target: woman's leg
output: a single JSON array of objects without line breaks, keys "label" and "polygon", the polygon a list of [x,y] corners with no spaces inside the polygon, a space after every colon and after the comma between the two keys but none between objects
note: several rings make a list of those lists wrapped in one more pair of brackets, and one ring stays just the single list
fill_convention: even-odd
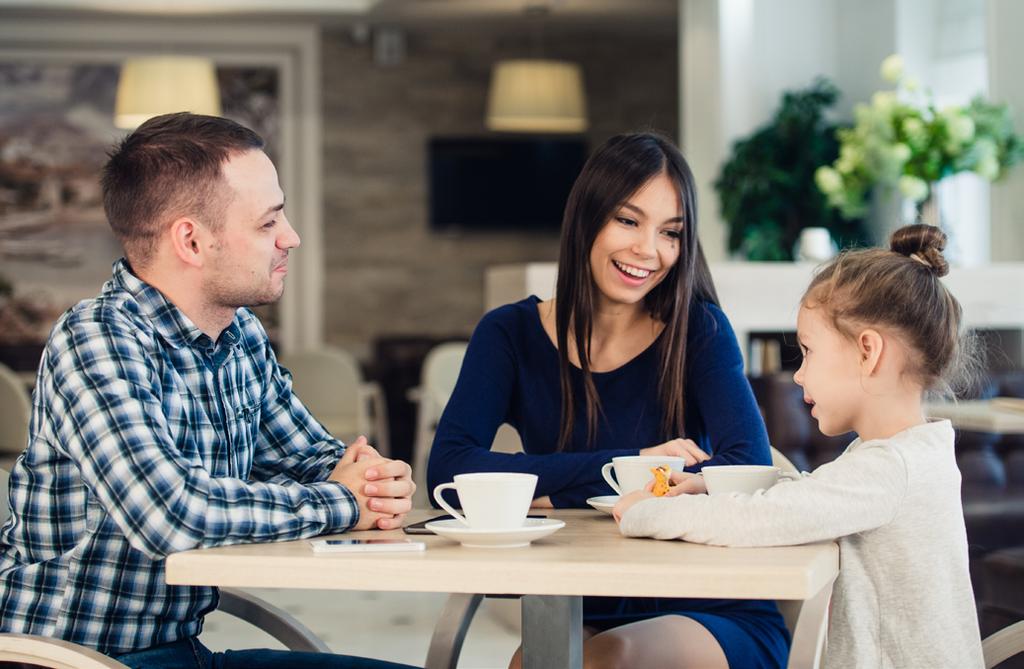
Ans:
[{"label": "woman's leg", "polygon": [[584,644],[584,668],[589,669],[619,669],[629,667],[671,667],[675,669],[728,669],[728,663],[724,652],[715,638],[707,628],[691,618],[675,615],[666,615],[613,628],[594,636]]},{"label": "woman's leg", "polygon": [[[584,631],[583,658],[584,669],[621,669],[633,667],[663,667],[675,669],[729,669],[726,657],[715,637],[701,624],[690,618],[674,615],[667,615],[625,625],[592,635]],[[521,669],[521,648],[512,658],[510,669]]]}]

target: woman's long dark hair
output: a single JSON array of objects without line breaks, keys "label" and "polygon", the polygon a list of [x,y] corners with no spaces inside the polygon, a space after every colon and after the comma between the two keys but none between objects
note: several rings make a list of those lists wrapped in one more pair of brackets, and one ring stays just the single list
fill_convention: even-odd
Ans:
[{"label": "woman's long dark hair", "polygon": [[590,343],[597,289],[592,273],[590,255],[595,238],[625,201],[663,171],[677,186],[683,217],[679,258],[662,282],[644,297],[644,306],[653,318],[665,324],[660,340],[659,394],[663,410],[662,432],[666,438],[684,435],[684,382],[688,320],[691,301],[697,299],[718,303],[710,272],[696,233],[697,212],[695,183],[691,170],[679,150],[666,138],[651,132],[613,136],[588,159],[569,194],[563,221],[556,295],[556,338],[560,365],[561,407],[559,450],[565,450],[572,436],[575,410],[568,342],[571,330],[583,378],[587,424],[587,446],[592,446],[601,408],[590,368]]}]

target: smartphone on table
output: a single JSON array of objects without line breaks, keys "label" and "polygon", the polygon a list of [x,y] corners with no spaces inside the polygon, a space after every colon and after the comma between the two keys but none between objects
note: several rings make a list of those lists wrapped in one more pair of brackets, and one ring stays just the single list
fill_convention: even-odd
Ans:
[{"label": "smartphone on table", "polygon": [[[444,514],[404,526],[403,530],[406,534],[417,535],[433,535],[435,534],[424,526],[429,523],[437,521],[454,519],[452,515]],[[548,518],[542,515],[528,515],[527,518],[540,519]]]},{"label": "smartphone on table", "polygon": [[341,538],[337,539],[315,539],[310,542],[315,553],[362,552],[416,552],[425,550],[425,543],[421,541],[415,541],[408,539],[368,539]]}]

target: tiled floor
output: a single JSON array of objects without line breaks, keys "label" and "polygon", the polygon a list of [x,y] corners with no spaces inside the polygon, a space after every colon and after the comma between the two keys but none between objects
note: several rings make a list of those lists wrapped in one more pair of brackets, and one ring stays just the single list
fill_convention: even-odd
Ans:
[{"label": "tiled floor", "polygon": [[[330,592],[303,590],[252,589],[251,592],[286,610],[308,626],[336,652],[371,657],[422,666],[437,617],[446,599],[445,594],[425,593]],[[520,632],[516,623],[518,602],[511,600],[485,600],[473,621],[459,663],[460,669],[479,669],[504,668],[518,645]],[[202,640],[211,649],[267,647],[283,648],[278,642],[259,630],[226,614],[216,612],[207,618]]]}]

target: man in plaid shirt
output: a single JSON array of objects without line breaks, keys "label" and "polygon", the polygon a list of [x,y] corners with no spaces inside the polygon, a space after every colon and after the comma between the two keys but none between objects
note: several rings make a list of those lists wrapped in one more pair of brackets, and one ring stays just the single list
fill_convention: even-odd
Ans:
[{"label": "man in plaid shirt", "polygon": [[164,558],[170,553],[199,547],[297,539],[352,529],[400,527],[414,489],[407,463],[382,458],[362,438],[347,448],[329,435],[292,392],[290,377],[278,364],[259,320],[245,307],[271,303],[281,296],[290,252],[300,241],[287,219],[277,175],[258,135],[227,119],[179,113],[150,119],[116,147],[102,173],[104,208],[125,253],[98,297],[73,306],[54,326],[38,372],[28,447],[16,463],[10,477],[11,519],[0,532],[0,630],[66,639],[98,650],[132,667],[246,668],[259,667],[385,667],[388,663],[323,654],[252,650],[212,653],[198,642],[203,616],[217,607],[216,588],[168,586],[164,578]]}]

